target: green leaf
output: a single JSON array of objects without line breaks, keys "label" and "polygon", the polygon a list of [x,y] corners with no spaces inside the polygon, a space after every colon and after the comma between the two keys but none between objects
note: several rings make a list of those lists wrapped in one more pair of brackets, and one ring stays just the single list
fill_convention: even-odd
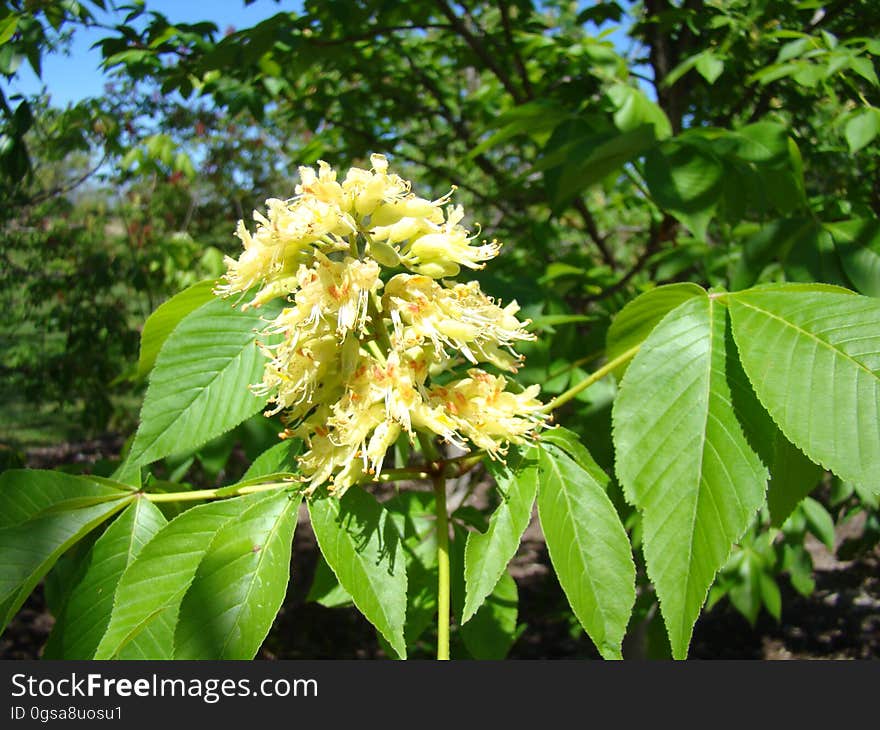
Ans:
[{"label": "green leaf", "polygon": [[874,86],[880,86],[880,80],[877,75],[872,61],[869,57],[862,56],[851,58],[850,65],[851,69]]},{"label": "green leaf", "polygon": [[621,132],[629,132],[648,124],[653,127],[655,139],[662,140],[672,135],[671,125],[665,113],[661,107],[649,99],[640,89],[624,84],[616,84],[609,89],[607,93],[616,108],[614,119],[615,124]]},{"label": "green leaf", "polygon": [[187,315],[215,298],[213,293],[217,280],[207,280],[198,283],[180,292],[159,306],[149,317],[144,325],[141,337],[139,359],[136,370],[136,377],[140,378],[145,377],[152,369],[162,346],[170,334]]},{"label": "green leaf", "polygon": [[745,83],[750,84],[756,81],[763,85],[765,85],[784,77],[790,76],[797,72],[803,68],[803,63],[799,62],[776,63],[765,67],[747,78]]},{"label": "green leaf", "polygon": [[801,506],[807,521],[808,528],[828,549],[832,553],[834,553],[835,547],[835,531],[833,518],[823,506],[813,498],[808,497],[803,500]]},{"label": "green leaf", "polygon": [[85,476],[77,476],[55,471],[28,469],[14,469],[0,473],[0,528],[10,527],[27,521],[58,504],[71,504],[71,499],[109,499],[124,495],[120,490],[104,484],[98,483]]},{"label": "green leaf", "polygon": [[267,398],[253,396],[248,386],[261,380],[265,358],[256,345],[258,333],[265,325],[266,310],[240,312],[225,301],[215,299],[187,315],[169,336],[162,347],[153,370],[141,413],[141,423],[131,448],[128,461],[134,464],[150,463],[170,454],[193,450],[264,408]]},{"label": "green leaf", "polygon": [[845,127],[845,136],[851,153],[855,153],[872,142],[880,130],[880,110],[872,107],[863,110],[850,118]]},{"label": "green leaf", "polygon": [[495,478],[502,501],[491,516],[486,533],[474,532],[469,533],[465,549],[465,601],[462,618],[463,624],[476,614],[486,597],[491,594],[519,546],[520,540],[530,520],[538,486],[538,472],[535,449],[512,450],[506,464],[492,461],[487,464],[490,473]]},{"label": "green leaf", "polygon": [[282,472],[298,472],[298,462],[296,458],[302,451],[302,441],[298,439],[286,439],[266,450],[255,459],[242,477],[241,481],[252,479]]},{"label": "green leaf", "polygon": [[810,596],[815,589],[815,581],[813,577],[813,563],[809,553],[801,544],[783,546],[783,569],[789,572],[792,585],[802,596]]},{"label": "green leaf", "polygon": [[788,130],[786,126],[777,123],[764,121],[745,126],[737,130],[734,135],[737,145],[736,152],[738,157],[748,162],[763,163],[776,163],[787,161],[790,155]]},{"label": "green leaf", "polygon": [[268,633],[287,592],[293,535],[296,524],[301,495],[280,491],[253,505],[226,523],[220,530],[198,567],[195,577],[181,604],[175,637],[175,659],[253,659]]},{"label": "green leaf", "polygon": [[467,160],[472,160],[488,150],[498,146],[510,139],[522,134],[533,135],[553,130],[569,113],[564,107],[552,100],[538,100],[520,105],[501,116],[493,126],[498,130],[470,151],[467,156]]},{"label": "green leaf", "polygon": [[742,536],[763,500],[767,474],[756,454],[751,450],[734,415],[728,383],[725,341],[726,311],[713,297],[692,298],[666,316],[646,340],[623,379],[613,410],[613,430],[618,478],[628,499],[643,515],[643,547],[649,575],[656,589],[675,658],[686,657],[693,626],[717,572],[725,563],[735,542]]},{"label": "green leaf", "polygon": [[768,290],[756,289],[731,295],[728,300],[733,326],[733,332],[743,367],[760,401],[786,436],[811,459],[845,479],[865,486],[876,492],[880,491],[880,300],[855,295],[777,288]]},{"label": "green leaf", "polygon": [[382,504],[388,510],[402,539],[403,549],[406,556],[407,590],[407,611],[405,627],[406,646],[412,646],[433,622],[437,614],[438,572],[437,567],[437,542],[435,501],[433,493],[427,492],[400,491]]},{"label": "green leaf", "polygon": [[339,583],[323,556],[319,555],[311,587],[306,599],[309,602],[315,602],[327,608],[333,608],[352,604],[352,598]]},{"label": "green leaf", "polygon": [[217,534],[228,522],[256,503],[274,496],[265,492],[196,506],[179,515],[164,527],[148,542],[122,575],[115,594],[111,620],[95,653],[95,659],[119,658],[124,651],[131,651],[143,658],[173,658],[173,632],[181,602],[194,578],[199,565]]},{"label": "green leaf", "polygon": [[764,605],[769,613],[778,621],[781,619],[781,612],[782,604],[781,594],[777,583],[772,576],[763,571],[759,574],[760,588],[760,594]]},{"label": "green leaf", "polygon": [[731,282],[732,289],[742,289],[750,286],[758,280],[764,268],[773,261],[782,263],[787,279],[808,284],[821,281],[837,285],[845,285],[847,280],[839,262],[830,233],[814,217],[781,219],[770,222],[745,241],[742,256]]},{"label": "green leaf", "polygon": [[116,496],[88,506],[79,506],[78,500],[69,500],[72,509],[64,509],[57,502],[52,510],[39,514],[28,521],[0,528],[0,631],[6,626],[42,577],[48,572],[63,553],[93,529],[124,507],[135,497],[117,492]]},{"label": "green leaf", "polygon": [[700,146],[680,140],[668,140],[660,149],[652,151],[645,158],[645,180],[652,196],[658,205],[673,215],[688,227],[697,238],[705,239],[706,231],[722,193],[724,169],[720,161],[710,152]]},{"label": "green leaf", "polygon": [[700,54],[696,54],[681,62],[667,74],[666,74],[661,83],[662,87],[668,87],[673,85],[683,76],[695,66],[700,57]]},{"label": "green leaf", "polygon": [[823,473],[822,469],[811,461],[783,435],[758,399],[740,363],[729,329],[727,334],[728,376],[734,410],[744,430],[747,440],[769,471],[770,478],[767,493],[767,501],[772,525],[780,527],[805,496],[817,485]]},{"label": "green leaf", "polygon": [[[606,358],[610,361],[641,345],[651,332],[668,313],[687,300],[704,294],[702,287],[691,283],[677,283],[657,287],[637,297],[626,305],[614,318],[606,336]],[[629,361],[614,370],[615,375],[619,380],[628,368]]]},{"label": "green leaf", "polygon": [[91,659],[109,623],[113,605],[113,596],[122,573],[144,546],[167,522],[161,512],[148,499],[140,498],[134,501],[104,532],[93,545],[85,561],[87,568],[81,579],[71,588],[63,613],[58,617],[43,655],[64,659]]},{"label": "green leaf", "polygon": [[17,28],[19,18],[16,14],[11,14],[0,21],[0,45],[4,44],[12,38]]},{"label": "green leaf", "polygon": [[712,86],[716,80],[724,72],[724,62],[709,50],[701,53],[695,63],[695,67],[699,74]]},{"label": "green leaf", "polygon": [[517,637],[518,594],[516,583],[505,570],[501,576],[497,584],[480,608],[469,622],[461,627],[460,632],[463,643],[469,652],[475,659],[492,660],[503,660],[506,656]]},{"label": "green leaf", "polygon": [[621,658],[621,646],[635,599],[635,570],[628,538],[615,509],[604,489],[604,484],[599,482],[555,445],[549,444],[539,449],[540,484],[538,494],[538,512],[552,564],[570,605],[584,629],[605,658]]},{"label": "green leaf", "polygon": [[762,567],[757,557],[749,551],[745,551],[740,560],[735,581],[728,592],[732,604],[748,621],[750,625],[754,626],[761,608],[761,583],[760,578]]},{"label": "green leaf", "polygon": [[540,434],[541,442],[552,444],[560,449],[591,476],[591,478],[605,489],[610,481],[608,476],[596,462],[587,448],[576,434],[562,427],[558,426],[544,431]]},{"label": "green leaf", "polygon": [[556,132],[548,143],[549,154],[532,169],[536,171],[546,168],[545,179],[553,211],[558,213],[578,194],[621,167],[627,162],[649,150],[655,144],[654,127],[650,124],[644,124],[626,132],[608,132],[596,133],[588,129],[580,136],[575,135],[573,141],[562,143],[556,140]]},{"label": "green leaf", "polygon": [[399,534],[388,512],[369,494],[356,487],[348,490],[341,500],[331,496],[309,500],[309,510],[315,535],[322,553],[343,588],[350,594],[355,605],[385,638],[402,659],[406,656],[404,633],[407,598],[407,580],[404,555]]},{"label": "green leaf", "polygon": [[866,295],[880,298],[880,220],[872,218],[848,220],[825,225],[826,230],[830,232],[844,271],[859,292]]}]

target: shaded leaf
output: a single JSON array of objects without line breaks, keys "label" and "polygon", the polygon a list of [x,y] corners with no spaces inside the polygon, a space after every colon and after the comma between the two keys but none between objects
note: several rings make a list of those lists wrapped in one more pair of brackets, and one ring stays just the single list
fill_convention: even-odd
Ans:
[{"label": "shaded leaf", "polygon": [[170,659],[173,654],[173,632],[181,602],[218,531],[226,524],[251,506],[275,495],[258,493],[241,497],[196,506],[179,515],[165,526],[148,542],[122,575],[115,594],[111,619],[95,653],[96,660],[121,657],[126,650],[141,658]]},{"label": "shaded leaf", "polygon": [[59,503],[70,504],[70,500],[95,498],[99,500],[123,495],[121,491],[106,484],[96,482],[87,476],[72,475],[57,471],[28,469],[11,469],[0,474],[0,529],[25,522],[37,516]]},{"label": "shaded leaf", "polygon": [[716,156],[702,146],[679,140],[669,140],[664,145],[648,154],[645,161],[645,180],[652,196],[659,206],[673,215],[688,227],[697,238],[705,239],[708,224],[712,217],[723,191],[723,166]]},{"label": "shaded leaf", "polygon": [[340,499],[331,496],[309,500],[309,510],[313,527],[321,552],[342,586],[350,595],[357,608],[380,632],[402,659],[406,656],[404,633],[407,598],[407,580],[404,555],[399,534],[387,511],[370,495],[359,488],[352,488]]},{"label": "shaded leaf", "polygon": [[522,535],[529,523],[538,487],[539,472],[534,449],[511,451],[506,463],[491,461],[486,466],[495,479],[502,500],[491,516],[486,533],[469,532],[465,549],[465,601],[461,623],[466,623],[478,610],[487,596],[491,594],[518,548]]},{"label": "shaded leaf", "polygon": [[252,463],[242,477],[241,481],[257,478],[283,472],[298,472],[298,462],[296,458],[302,451],[302,441],[298,439],[286,439],[263,452]]},{"label": "shaded leaf", "polygon": [[514,579],[505,571],[501,576],[497,584],[471,620],[460,628],[462,641],[469,652],[475,659],[500,660],[505,658],[517,637],[518,591]]},{"label": "shaded leaf", "polygon": [[729,328],[727,335],[728,369],[728,378],[734,410],[743,428],[747,440],[767,468],[770,476],[767,492],[767,502],[772,525],[780,527],[805,496],[817,485],[823,474],[822,468],[812,462],[784,436],[757,398],[739,360]]},{"label": "shaded leaf", "polygon": [[856,219],[824,225],[832,237],[844,271],[859,292],[872,297],[880,297],[880,220],[873,218],[867,219]]},{"label": "shaded leaf", "polygon": [[48,572],[63,553],[93,529],[124,507],[134,496],[118,495],[88,506],[81,506],[74,499],[70,509],[59,508],[57,502],[51,511],[41,513],[29,520],[0,529],[0,631],[5,627],[43,576]]}]

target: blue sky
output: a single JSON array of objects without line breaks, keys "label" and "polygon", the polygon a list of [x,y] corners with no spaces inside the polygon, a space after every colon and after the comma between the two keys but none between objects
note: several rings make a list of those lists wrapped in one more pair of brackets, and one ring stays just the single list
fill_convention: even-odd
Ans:
[{"label": "blue sky", "polygon": [[[43,58],[42,80],[38,79],[27,63],[22,64],[17,77],[8,87],[10,93],[34,94],[40,91],[44,84],[56,106],[62,106],[88,97],[102,95],[106,79],[99,67],[101,60],[100,50],[90,48],[96,41],[111,34],[102,28],[78,30],[73,37],[69,55],[51,54]],[[243,0],[146,0],[148,9],[165,15],[171,22],[182,23],[208,20],[216,23],[221,34],[227,27],[241,28],[249,27],[277,13],[302,8],[302,2],[258,0],[246,7]],[[107,26],[122,23],[126,13],[102,13],[96,9],[96,19]]]}]

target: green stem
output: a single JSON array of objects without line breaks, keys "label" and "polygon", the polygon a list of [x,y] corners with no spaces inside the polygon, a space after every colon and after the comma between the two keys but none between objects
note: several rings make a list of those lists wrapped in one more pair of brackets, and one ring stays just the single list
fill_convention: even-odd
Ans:
[{"label": "green stem", "polygon": [[629,349],[603,366],[587,377],[558,396],[545,405],[542,410],[545,412],[550,412],[558,408],[571,400],[584,390],[603,378],[615,369],[630,360],[640,349],[641,343]]},{"label": "green stem", "polygon": [[432,478],[435,495],[435,510],[437,522],[438,598],[437,651],[437,660],[449,660],[450,596],[450,573],[448,520],[446,498],[446,481],[444,476],[439,473]]},{"label": "green stem", "polygon": [[418,430],[416,433],[424,457],[427,462],[436,463],[440,461],[440,455],[433,441],[433,437]]},{"label": "green stem", "polygon": [[454,478],[462,476],[482,462],[487,453],[482,450],[473,453],[447,459],[441,461],[444,476],[448,478]]},{"label": "green stem", "polygon": [[191,501],[229,497],[265,491],[275,490],[291,486],[293,482],[285,481],[256,485],[244,486],[237,489],[224,488],[199,490],[180,492],[158,493],[143,493],[143,497],[153,502]]}]

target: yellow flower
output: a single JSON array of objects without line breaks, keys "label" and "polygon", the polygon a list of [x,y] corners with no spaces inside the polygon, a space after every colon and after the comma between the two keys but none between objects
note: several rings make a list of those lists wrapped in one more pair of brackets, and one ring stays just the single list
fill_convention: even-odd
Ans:
[{"label": "yellow flower", "polygon": [[[434,200],[414,195],[409,182],[389,171],[387,158],[373,154],[370,169],[351,168],[340,183],[336,171],[320,160],[315,168],[302,167],[292,200],[268,199],[266,216],[255,212],[256,229],[252,234],[241,221],[236,232],[244,247],[238,259],[227,258],[227,273],[219,295],[256,291],[244,306],[258,306],[282,296],[288,304],[264,331],[278,343],[262,345],[268,359],[261,382],[251,389],[270,400],[269,414],[281,412],[286,426],[283,436],[303,438],[308,449],[299,460],[302,479],[308,493],[323,484],[337,494],[381,471],[387,450],[404,434],[413,442],[417,432],[436,435],[461,448],[478,447],[494,458],[505,454],[508,442],[519,443],[535,434],[544,421],[536,385],[516,394],[504,375],[492,375],[477,367],[484,362],[514,372],[522,360],[515,350],[517,343],[534,339],[517,316],[519,308],[515,301],[502,306],[483,293],[478,283],[438,281],[458,274],[461,267],[480,269],[500,251],[497,241],[473,246],[474,238],[461,224],[465,214],[461,206],[447,206],[453,191]],[[463,378],[456,370],[464,361],[473,365]],[[402,266],[413,273],[382,274]]]},{"label": "yellow flower", "polygon": [[542,411],[542,405],[537,399],[540,386],[534,385],[519,393],[513,393],[506,390],[508,382],[503,375],[493,376],[479,369],[468,369],[468,377],[443,386],[435,386],[428,391],[427,404],[443,410],[458,432],[493,456],[506,453],[506,442],[522,443],[546,418]]},{"label": "yellow flower", "polygon": [[536,339],[533,335],[525,331],[525,324],[515,317],[520,308],[515,301],[502,308],[482,292],[477,282],[442,286],[429,277],[401,274],[392,278],[387,284],[383,298],[383,306],[389,313],[394,326],[395,339],[405,347],[411,347],[429,340],[438,352],[447,355],[446,347],[459,352],[471,363],[490,362],[503,369],[515,371],[520,361],[513,348],[516,342]]},{"label": "yellow flower", "polygon": [[450,206],[447,212],[447,220],[434,232],[415,237],[405,248],[401,258],[406,266],[416,272],[435,278],[451,277],[459,273],[461,265],[473,269],[483,269],[486,261],[498,255],[501,245],[496,241],[477,246],[469,245],[477,236],[470,236],[468,231],[459,224],[465,215],[462,206]]}]

